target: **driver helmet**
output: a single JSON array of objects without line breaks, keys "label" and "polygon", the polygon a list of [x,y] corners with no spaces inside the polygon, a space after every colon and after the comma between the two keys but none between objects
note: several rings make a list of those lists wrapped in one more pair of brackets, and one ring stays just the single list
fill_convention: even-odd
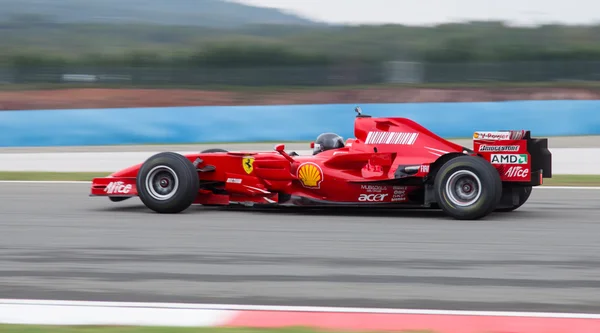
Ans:
[{"label": "driver helmet", "polygon": [[319,135],[314,143],[313,154],[314,155],[324,151],[332,149],[343,148],[345,145],[344,141],[342,137],[334,133],[324,133]]}]

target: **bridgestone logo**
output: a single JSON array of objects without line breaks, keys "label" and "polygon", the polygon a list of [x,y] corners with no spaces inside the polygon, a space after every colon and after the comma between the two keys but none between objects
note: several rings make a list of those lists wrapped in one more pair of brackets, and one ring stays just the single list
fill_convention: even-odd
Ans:
[{"label": "bridgestone logo", "polygon": [[520,149],[518,145],[504,146],[493,146],[481,145],[479,148],[479,152],[516,152]]}]

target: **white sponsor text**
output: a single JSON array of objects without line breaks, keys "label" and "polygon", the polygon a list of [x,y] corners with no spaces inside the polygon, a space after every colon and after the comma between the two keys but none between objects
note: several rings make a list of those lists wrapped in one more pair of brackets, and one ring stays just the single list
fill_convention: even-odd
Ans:
[{"label": "white sponsor text", "polygon": [[519,150],[519,146],[517,145],[503,146],[496,146],[480,145],[479,148],[479,152],[516,152]]},{"label": "white sponsor text", "polygon": [[112,182],[108,184],[104,191],[109,194],[127,194],[131,191],[132,187],[132,185],[125,185],[125,183],[121,181],[117,181],[119,182]]},{"label": "white sponsor text", "polygon": [[387,191],[387,187],[386,186],[374,185],[361,185],[361,189],[364,190],[366,190],[368,192],[378,192]]},{"label": "white sponsor text", "polygon": [[384,200],[384,198],[389,194],[361,194],[358,199],[358,201],[365,202],[363,201],[374,202],[379,202]]},{"label": "white sponsor text", "polygon": [[513,177],[526,178],[529,174],[529,169],[521,167],[522,166],[512,166],[514,167],[510,167],[505,173],[505,177]]},{"label": "white sponsor text", "polygon": [[493,154],[491,157],[491,163],[494,164],[527,164],[527,154]]}]

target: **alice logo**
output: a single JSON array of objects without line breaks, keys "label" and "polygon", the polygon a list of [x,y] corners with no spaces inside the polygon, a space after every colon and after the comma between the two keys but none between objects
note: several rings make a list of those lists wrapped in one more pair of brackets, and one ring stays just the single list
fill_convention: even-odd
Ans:
[{"label": "alice logo", "polygon": [[323,173],[321,169],[317,164],[308,162],[301,165],[298,169],[297,176],[304,187],[310,188],[314,188],[318,189],[323,180]]}]

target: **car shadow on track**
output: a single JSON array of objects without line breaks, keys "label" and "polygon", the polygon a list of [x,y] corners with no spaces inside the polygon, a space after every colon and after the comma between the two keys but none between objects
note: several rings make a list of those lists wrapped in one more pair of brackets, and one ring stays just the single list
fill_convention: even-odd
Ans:
[{"label": "car shadow on track", "polygon": [[[441,210],[425,209],[414,209],[404,208],[400,209],[378,208],[348,207],[328,207],[324,208],[306,207],[248,207],[240,205],[230,206],[210,206],[194,205],[179,214],[201,214],[204,212],[242,213],[247,214],[270,215],[311,216],[365,217],[403,217],[410,218],[414,217],[425,218],[435,218],[446,217]],[[144,206],[139,199],[131,199],[124,202],[109,202],[105,205],[97,206],[89,210],[105,213],[107,212],[136,213],[157,214]]]},{"label": "car shadow on track", "polygon": [[233,207],[220,208],[214,207],[197,207],[202,210],[239,212],[262,215],[280,215],[303,216],[320,216],[325,217],[329,216],[342,217],[385,217],[410,218],[414,217],[425,218],[436,218],[445,217],[445,215],[441,210],[425,209],[399,209],[367,208],[350,208],[346,207],[340,208],[325,208],[303,207],[259,208]]},{"label": "car shadow on track", "polygon": [[[394,209],[386,208],[346,207],[341,208],[337,207],[318,208],[312,207],[255,207],[233,206],[224,207],[195,205],[180,214],[188,215],[192,214],[213,213],[221,213],[247,214],[267,216],[296,216],[319,217],[352,217],[375,218],[391,218],[406,219],[419,218],[417,219],[453,220],[451,217],[447,216],[439,209],[399,208]],[[126,203],[109,203],[107,206],[97,207],[91,210],[99,212],[113,212],[143,214],[158,214],[146,208],[140,201],[131,201]],[[509,213],[494,213],[482,220],[525,220],[533,217],[532,212],[522,211],[517,211]]]},{"label": "car shadow on track", "polygon": [[[312,208],[305,207],[261,208],[227,207],[220,208],[214,207],[192,207],[191,212],[197,212],[196,209],[203,211],[216,211],[239,212],[263,215],[278,215],[301,216],[328,217],[326,216],[339,217],[360,217],[371,218],[375,217],[404,218],[409,219],[413,218],[426,219],[434,219],[438,220],[442,219],[451,221],[455,219],[448,216],[440,209],[406,208],[398,208],[394,209],[386,208],[368,208],[354,207],[350,208],[346,207],[342,209],[338,208]],[[514,211],[509,213],[499,212],[495,212],[479,220],[474,220],[474,222],[486,220],[502,221],[519,220],[524,220],[534,218],[535,214],[530,211]]]},{"label": "car shadow on track", "polygon": [[[220,212],[239,213],[268,216],[284,216],[339,217],[390,218],[408,219],[415,218],[423,219],[450,220],[454,220],[450,217],[445,215],[441,209],[406,208],[341,207],[315,207],[263,206],[247,207],[242,205],[224,206],[210,206],[194,205],[183,212],[179,213],[184,215],[195,214],[201,214],[204,212]],[[144,214],[157,214],[143,205],[140,200],[135,197],[126,201],[113,203],[109,202],[105,205],[91,209],[98,212],[114,212]],[[520,221],[540,218],[539,211],[534,212],[523,209],[507,213],[496,212],[480,220],[507,221],[511,221],[516,220]]]}]

